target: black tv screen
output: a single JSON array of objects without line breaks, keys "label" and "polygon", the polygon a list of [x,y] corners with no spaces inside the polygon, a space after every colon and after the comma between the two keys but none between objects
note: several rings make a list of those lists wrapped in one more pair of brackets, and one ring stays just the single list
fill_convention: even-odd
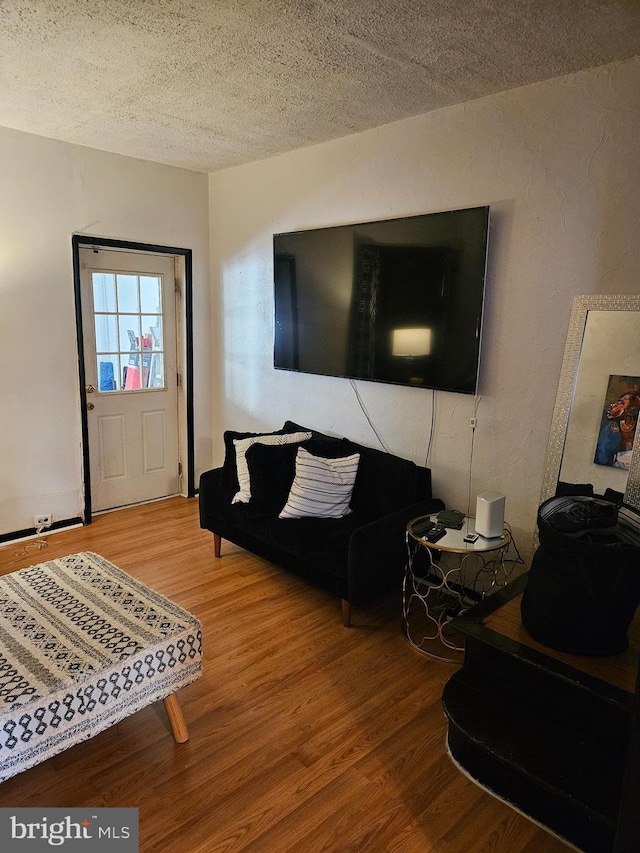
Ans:
[{"label": "black tv screen", "polygon": [[384,382],[472,394],[477,388],[489,221],[489,206],[387,220],[276,234],[273,239],[275,294],[274,366],[279,369]]}]

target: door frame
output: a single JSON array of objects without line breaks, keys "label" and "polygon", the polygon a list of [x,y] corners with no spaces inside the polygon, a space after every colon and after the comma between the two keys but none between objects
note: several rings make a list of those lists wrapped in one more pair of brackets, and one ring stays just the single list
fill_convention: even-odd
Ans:
[{"label": "door frame", "polygon": [[82,512],[84,524],[90,524],[92,519],[91,478],[89,460],[89,444],[85,366],[84,336],[82,322],[82,301],[80,271],[80,249],[93,248],[115,249],[124,251],[170,255],[183,258],[183,294],[181,315],[176,317],[179,343],[177,365],[182,381],[181,387],[183,406],[178,405],[179,434],[185,436],[185,445],[180,441],[180,447],[185,446],[187,497],[194,497],[197,493],[195,486],[194,425],[193,375],[193,270],[191,249],[88,236],[83,234],[73,234],[72,241],[74,290],[81,422],[81,441],[82,445],[84,506]]}]

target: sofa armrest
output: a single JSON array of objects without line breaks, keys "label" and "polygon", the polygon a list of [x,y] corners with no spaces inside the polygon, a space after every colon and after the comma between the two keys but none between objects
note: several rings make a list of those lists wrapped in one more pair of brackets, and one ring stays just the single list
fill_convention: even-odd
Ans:
[{"label": "sofa armrest", "polygon": [[222,489],[222,478],[223,468],[212,469],[202,473],[199,482],[199,506],[200,524],[203,529],[209,529],[207,522],[208,515],[211,515]]},{"label": "sofa armrest", "polygon": [[359,604],[376,595],[395,586],[400,587],[407,559],[406,538],[405,538],[407,523],[412,519],[418,516],[436,513],[445,508],[444,502],[439,499],[430,499],[410,505],[358,528],[351,535],[349,545],[348,570],[348,601],[352,604]]}]

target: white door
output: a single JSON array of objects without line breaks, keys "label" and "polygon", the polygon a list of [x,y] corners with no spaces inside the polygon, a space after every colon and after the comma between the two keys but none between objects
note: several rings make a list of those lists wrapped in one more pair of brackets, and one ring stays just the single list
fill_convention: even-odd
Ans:
[{"label": "white door", "polygon": [[178,494],[180,489],[176,336],[175,270],[173,257],[83,248],[80,253],[82,304],[92,509],[99,511]]}]

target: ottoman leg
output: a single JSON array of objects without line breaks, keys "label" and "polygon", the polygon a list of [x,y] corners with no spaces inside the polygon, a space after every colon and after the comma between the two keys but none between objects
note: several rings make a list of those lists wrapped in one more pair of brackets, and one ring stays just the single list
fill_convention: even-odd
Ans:
[{"label": "ottoman leg", "polygon": [[175,693],[163,699],[164,704],[171,728],[174,739],[177,743],[186,743],[189,739],[189,733],[179,701],[176,693]]}]

